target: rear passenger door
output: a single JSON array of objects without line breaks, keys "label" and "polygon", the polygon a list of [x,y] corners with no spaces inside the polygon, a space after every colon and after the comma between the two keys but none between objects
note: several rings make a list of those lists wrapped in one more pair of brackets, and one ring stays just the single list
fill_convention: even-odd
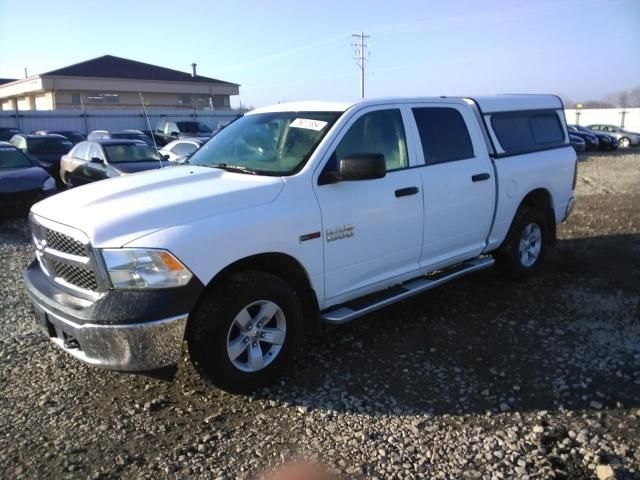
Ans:
[{"label": "rear passenger door", "polygon": [[417,149],[424,160],[425,167],[418,169],[422,177],[424,200],[424,239],[420,262],[422,268],[435,269],[477,256],[484,250],[493,218],[496,192],[493,166],[476,119],[465,104],[435,104],[413,105],[411,109],[418,140]]}]

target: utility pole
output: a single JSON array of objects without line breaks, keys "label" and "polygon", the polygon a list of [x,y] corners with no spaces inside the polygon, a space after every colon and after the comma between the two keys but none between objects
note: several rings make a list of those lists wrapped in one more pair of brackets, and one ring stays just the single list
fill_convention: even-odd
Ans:
[{"label": "utility pole", "polygon": [[360,92],[361,98],[364,98],[364,88],[365,66],[368,61],[370,57],[370,53],[366,50],[369,48],[369,45],[364,43],[365,39],[371,37],[362,32],[359,34],[352,34],[352,36],[359,39],[359,43],[353,43],[351,44],[354,49],[354,59],[359,67],[360,69]]}]

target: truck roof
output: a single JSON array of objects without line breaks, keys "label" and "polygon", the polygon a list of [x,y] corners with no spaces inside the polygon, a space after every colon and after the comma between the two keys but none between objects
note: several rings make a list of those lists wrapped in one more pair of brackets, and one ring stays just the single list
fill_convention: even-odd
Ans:
[{"label": "truck roof", "polygon": [[400,97],[369,99],[351,102],[307,101],[282,103],[255,109],[247,115],[274,112],[312,112],[321,112],[326,111],[343,112],[355,106],[363,106],[399,103],[422,102],[439,102],[445,99],[463,101],[471,99],[482,109],[483,113],[540,109],[559,109],[563,108],[560,98],[554,95],[522,94],[511,94],[505,95],[462,97]]}]

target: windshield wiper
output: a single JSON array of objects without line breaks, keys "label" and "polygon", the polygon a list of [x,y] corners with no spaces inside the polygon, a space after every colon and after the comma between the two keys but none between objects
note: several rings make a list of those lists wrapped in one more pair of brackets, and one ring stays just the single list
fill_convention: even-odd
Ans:
[{"label": "windshield wiper", "polygon": [[227,171],[257,175],[256,171],[243,166],[235,165],[231,165],[223,163],[215,164],[209,166],[215,168],[219,168]]}]

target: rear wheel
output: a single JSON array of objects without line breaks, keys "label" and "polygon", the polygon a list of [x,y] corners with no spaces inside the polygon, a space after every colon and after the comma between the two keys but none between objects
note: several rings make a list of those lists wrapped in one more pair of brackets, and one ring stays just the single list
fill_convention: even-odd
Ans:
[{"label": "rear wheel", "polygon": [[532,275],[540,269],[546,256],[549,229],[545,216],[540,210],[528,207],[522,207],[517,213],[504,242],[495,255],[496,261],[501,271],[507,276],[513,279],[523,279]]},{"label": "rear wheel", "polygon": [[212,290],[207,298],[203,299],[190,318],[187,336],[188,347],[192,362],[201,375],[221,389],[234,393],[248,393],[270,383],[289,367],[302,338],[303,328],[303,310],[300,300],[290,286],[280,278],[269,273],[248,271],[234,274],[223,281],[219,287]]},{"label": "rear wheel", "polygon": [[619,146],[622,148],[629,148],[630,146],[630,139],[626,137],[622,137],[619,141]]}]

